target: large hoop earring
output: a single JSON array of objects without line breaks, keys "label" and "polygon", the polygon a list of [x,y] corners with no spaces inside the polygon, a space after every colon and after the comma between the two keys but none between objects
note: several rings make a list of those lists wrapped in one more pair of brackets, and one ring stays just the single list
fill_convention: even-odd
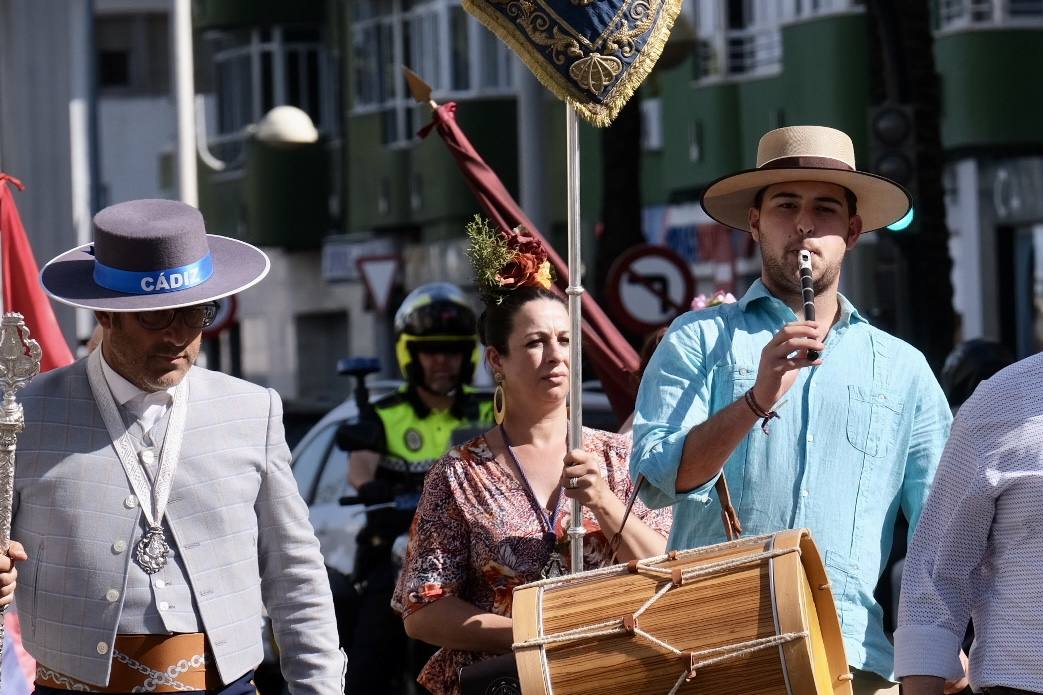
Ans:
[{"label": "large hoop earring", "polygon": [[493,409],[494,420],[497,425],[501,425],[505,419],[506,407],[505,392],[502,385],[504,381],[503,374],[496,374],[495,379],[497,384],[494,392],[492,405]]}]

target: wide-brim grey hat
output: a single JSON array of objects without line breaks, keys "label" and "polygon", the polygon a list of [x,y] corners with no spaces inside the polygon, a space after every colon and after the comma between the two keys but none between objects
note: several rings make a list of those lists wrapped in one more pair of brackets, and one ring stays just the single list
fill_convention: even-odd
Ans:
[{"label": "wide-brim grey hat", "polygon": [[710,217],[732,228],[749,231],[748,214],[759,191],[773,184],[804,181],[832,183],[848,189],[856,196],[858,213],[863,223],[863,231],[872,231],[894,223],[906,215],[912,204],[911,196],[904,187],[884,177],[856,169],[853,144],[849,136],[842,131],[822,126],[791,126],[769,131],[758,141],[757,168],[724,176],[711,183],[702,193],[701,204]]},{"label": "wide-brim grey hat", "polygon": [[101,210],[94,217],[95,241],[67,251],[48,262],[41,271],[41,282],[47,293],[59,302],[84,309],[119,312],[145,311],[176,308],[203,303],[241,292],[263,279],[270,269],[270,261],[263,251],[243,241],[206,233],[201,212],[190,205],[172,200],[148,199],[120,203]]}]

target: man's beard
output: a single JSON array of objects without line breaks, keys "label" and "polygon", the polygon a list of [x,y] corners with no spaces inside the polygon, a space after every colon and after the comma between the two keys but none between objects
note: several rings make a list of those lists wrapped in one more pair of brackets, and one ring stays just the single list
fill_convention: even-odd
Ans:
[{"label": "man's beard", "polygon": [[182,351],[190,367],[183,370],[174,368],[162,373],[153,372],[149,366],[148,355],[137,351],[139,346],[125,344],[117,338],[110,340],[109,353],[105,356],[112,362],[109,366],[135,386],[147,393],[169,389],[180,383],[191,367],[198,360],[198,353],[193,354],[193,350],[183,348],[179,350],[174,346],[161,346],[169,354]]},{"label": "man's beard", "polygon": [[[802,293],[799,271],[791,272],[785,267],[784,260],[786,256],[779,258],[769,258],[765,256],[762,260],[764,273],[772,285],[771,289],[777,293],[783,295],[780,299],[801,299]],[[823,291],[832,286],[839,274],[842,260],[824,268],[822,273],[818,278],[813,280],[813,289],[816,296],[820,295]]]}]

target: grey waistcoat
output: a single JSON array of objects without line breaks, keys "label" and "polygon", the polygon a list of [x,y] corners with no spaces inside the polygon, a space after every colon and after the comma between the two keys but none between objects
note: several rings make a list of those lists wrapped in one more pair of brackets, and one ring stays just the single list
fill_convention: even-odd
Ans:
[{"label": "grey waistcoat", "polygon": [[[168,524],[163,520],[164,530],[172,551],[167,563],[161,570],[151,575],[143,571],[132,559],[128,567],[128,579],[118,629],[119,633],[138,634],[189,633],[203,631],[189,584],[183,562]],[[171,411],[169,407],[164,415],[148,433],[144,432],[140,424],[127,408],[120,406],[119,410],[135,450],[150,482],[154,481]],[[147,523],[142,513],[127,552],[131,553],[145,531]],[[108,598],[116,599],[116,594],[109,593]],[[129,496],[124,504],[132,503]]]}]

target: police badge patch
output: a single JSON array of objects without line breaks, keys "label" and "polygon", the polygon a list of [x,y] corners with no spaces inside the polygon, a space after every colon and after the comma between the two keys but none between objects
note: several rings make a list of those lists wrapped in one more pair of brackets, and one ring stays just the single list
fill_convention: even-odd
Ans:
[{"label": "police badge patch", "polygon": [[423,438],[420,432],[413,428],[409,428],[404,435],[404,441],[407,448],[411,451],[415,452],[420,450],[423,445]]},{"label": "police badge patch", "polygon": [[608,127],[658,60],[682,5],[682,0],[461,0],[464,8],[499,37],[519,56],[542,83],[558,97],[572,104],[581,117],[598,127]]}]

